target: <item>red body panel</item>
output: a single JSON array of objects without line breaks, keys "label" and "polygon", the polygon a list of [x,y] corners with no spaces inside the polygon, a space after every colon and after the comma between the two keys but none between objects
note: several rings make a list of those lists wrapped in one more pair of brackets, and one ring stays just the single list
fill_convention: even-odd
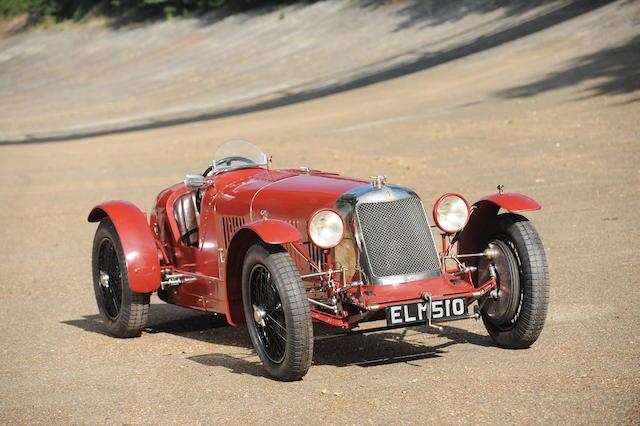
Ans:
[{"label": "red body panel", "polygon": [[[269,217],[297,223],[302,220],[306,221],[312,213],[323,208],[331,208],[342,194],[366,183],[362,181],[349,179],[333,175],[314,172],[308,174],[293,171],[294,175],[286,179],[271,184],[262,191],[258,192],[254,198],[252,208],[254,219],[260,210],[264,209],[269,211]],[[301,231],[306,231],[306,226]]]},{"label": "red body panel", "polygon": [[154,236],[147,222],[145,214],[133,204],[122,201],[110,201],[99,205],[93,208],[88,217],[89,222],[97,222],[107,216],[111,219],[118,233],[126,261],[130,288],[135,292],[146,293],[157,290],[160,286],[161,276],[158,250]]}]

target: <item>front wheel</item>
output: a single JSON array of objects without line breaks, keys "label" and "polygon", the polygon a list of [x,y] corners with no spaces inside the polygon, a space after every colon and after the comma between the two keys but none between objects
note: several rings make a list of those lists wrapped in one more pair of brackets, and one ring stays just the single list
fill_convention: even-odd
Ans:
[{"label": "front wheel", "polygon": [[492,235],[487,239],[485,247],[494,249],[496,256],[491,260],[482,259],[478,266],[478,283],[486,282],[490,275],[490,264],[494,265],[497,276],[498,286],[493,295],[486,295],[480,302],[482,318],[486,328],[492,338],[499,346],[516,349],[529,347],[537,340],[543,328],[547,314],[549,294],[549,277],[545,251],[536,229],[527,219],[519,215],[509,213],[500,215],[494,221]]},{"label": "front wheel", "polygon": [[260,243],[251,247],[246,254],[243,267],[242,286],[244,312],[250,337],[257,352],[268,373],[277,379],[285,381],[299,380],[306,374],[311,364],[313,349],[313,331],[309,305],[299,273],[290,256],[282,247]]}]

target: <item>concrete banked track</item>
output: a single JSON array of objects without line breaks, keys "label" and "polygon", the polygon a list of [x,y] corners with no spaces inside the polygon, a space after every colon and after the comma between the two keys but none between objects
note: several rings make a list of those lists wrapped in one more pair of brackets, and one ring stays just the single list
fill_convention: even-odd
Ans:
[{"label": "concrete banked track", "polygon": [[[114,29],[93,23],[61,26],[0,38],[0,399],[0,424],[389,424],[640,424],[640,289],[638,212],[640,208],[640,0],[566,2],[422,0],[418,2],[335,0],[281,10],[271,10]],[[315,341],[312,369],[300,382],[284,383],[268,379],[244,327],[232,327],[216,316],[166,304],[153,294],[147,326],[139,339],[116,339],[106,336],[92,289],[91,250],[96,226],[85,221],[93,205],[109,200],[126,200],[149,212],[160,190],[181,181],[186,173],[201,173],[210,162],[218,145],[231,138],[246,138],[274,157],[274,168],[303,166],[358,177],[386,174],[390,182],[416,190],[428,211],[444,192],[456,192],[473,202],[496,191],[496,184],[505,184],[505,191],[526,194],[540,203],[543,210],[525,213],[540,233],[547,254],[551,284],[549,311],[541,338],[528,350],[505,350],[493,344],[481,320],[446,323],[442,332],[423,326]]]},{"label": "concrete banked track", "polygon": [[[69,26],[0,39],[0,142],[59,140],[214,118],[288,104],[393,78],[493,49],[506,43],[561,25],[602,6],[604,1],[545,2],[510,2],[506,7],[495,1],[461,2],[407,2],[327,1],[277,10],[263,9],[243,14],[230,15],[214,14],[196,19],[183,19],[132,28]],[[617,37],[613,29],[607,40],[593,39],[594,44],[610,43]]]}]

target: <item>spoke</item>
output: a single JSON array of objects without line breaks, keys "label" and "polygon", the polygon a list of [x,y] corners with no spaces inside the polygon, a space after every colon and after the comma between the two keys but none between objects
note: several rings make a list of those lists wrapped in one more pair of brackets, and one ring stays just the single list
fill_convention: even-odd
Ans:
[{"label": "spoke", "polygon": [[[269,320],[268,324],[275,324],[279,327],[277,328],[272,328],[277,335],[285,341],[286,341],[286,328],[270,315],[266,313],[265,318]],[[284,331],[284,335],[282,334]]]},{"label": "spoke", "polygon": [[278,328],[273,325],[274,320],[269,319],[266,324],[266,328],[268,329],[269,333],[268,345],[266,345],[266,348],[272,357],[278,359],[282,358],[284,354],[286,342],[286,338]]},{"label": "spoke", "polygon": [[286,340],[284,340],[273,330],[273,326],[267,326],[271,329],[271,333],[275,336],[269,336],[268,341],[268,345],[265,346],[269,353],[272,357],[277,359],[282,357],[284,350],[282,343],[286,343]]},{"label": "spoke", "polygon": [[119,303],[115,294],[113,291],[114,290],[109,289],[108,291],[113,308],[113,314],[114,318],[119,312]]},{"label": "spoke", "polygon": [[102,288],[102,298],[104,302],[106,310],[110,317],[115,317],[114,313],[115,305],[114,303],[111,289],[108,287],[106,288]]}]

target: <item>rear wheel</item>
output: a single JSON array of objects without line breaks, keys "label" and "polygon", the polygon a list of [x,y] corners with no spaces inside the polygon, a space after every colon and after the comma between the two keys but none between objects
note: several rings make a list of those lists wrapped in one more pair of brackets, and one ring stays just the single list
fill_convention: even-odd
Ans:
[{"label": "rear wheel", "polygon": [[482,259],[478,266],[478,283],[486,282],[490,278],[489,267],[491,263],[495,266],[498,283],[497,294],[487,295],[480,302],[482,318],[486,328],[493,340],[500,346],[508,348],[527,348],[537,340],[543,328],[547,314],[549,293],[549,281],[546,257],[542,243],[533,225],[523,216],[509,213],[498,216],[494,224],[492,234],[487,240],[486,247],[494,249],[497,255],[491,260]]},{"label": "rear wheel", "polygon": [[94,289],[98,307],[108,332],[115,337],[134,337],[139,336],[147,321],[150,299],[150,293],[143,294],[134,292],[130,289],[125,259],[118,234],[111,220],[107,217],[100,222],[93,241],[92,264]]},{"label": "rear wheel", "polygon": [[277,379],[285,381],[299,380],[306,374],[311,364],[313,348],[313,332],[309,306],[304,288],[299,273],[290,256],[282,247],[264,244],[256,244],[249,249],[245,257],[243,269],[243,306],[248,329],[253,344],[268,373]]}]

